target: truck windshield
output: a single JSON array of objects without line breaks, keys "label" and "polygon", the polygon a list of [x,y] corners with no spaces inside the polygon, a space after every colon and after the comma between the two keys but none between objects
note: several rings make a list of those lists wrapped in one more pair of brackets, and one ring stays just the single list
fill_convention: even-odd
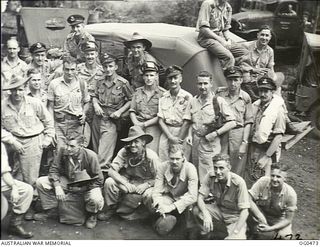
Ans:
[{"label": "truck windshield", "polygon": [[265,1],[259,0],[245,0],[242,5],[242,8],[246,10],[254,10],[269,11],[274,12],[276,8],[277,2],[276,0],[269,0]]}]

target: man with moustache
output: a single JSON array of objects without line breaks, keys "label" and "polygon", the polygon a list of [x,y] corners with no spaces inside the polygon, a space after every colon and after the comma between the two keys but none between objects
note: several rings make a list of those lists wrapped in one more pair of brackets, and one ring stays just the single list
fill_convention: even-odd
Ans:
[{"label": "man with moustache", "polygon": [[287,173],[285,169],[275,164],[272,168],[270,177],[262,177],[257,181],[255,183],[249,191],[250,197],[250,210],[252,213],[252,222],[254,238],[263,239],[269,238],[272,239],[292,239],[292,223],[295,211],[297,210],[297,195],[293,188],[285,182],[287,177]]},{"label": "man with moustache", "polygon": [[258,79],[258,86],[260,99],[253,103],[253,114],[254,118],[249,139],[250,142],[248,158],[248,179],[247,183],[250,182],[255,181],[263,175],[270,176],[271,168],[271,164],[278,162],[280,158],[278,154],[281,149],[281,141],[286,129],[286,110],[283,98],[275,94],[276,86],[272,78],[265,76]]},{"label": "man with moustache", "polygon": [[13,135],[5,141],[2,141],[9,147],[9,153],[13,152],[19,165],[19,172],[21,172],[22,178],[23,181],[35,187],[35,183],[39,175],[40,165],[43,148],[47,147],[52,143],[54,136],[54,123],[52,117],[40,100],[26,95],[26,80],[21,77],[14,77],[7,86],[4,87],[3,90],[10,90],[10,94],[8,98],[4,99],[1,106],[1,126]]},{"label": "man with moustache", "polygon": [[243,177],[244,176],[248,146],[248,142],[251,126],[253,122],[253,114],[251,100],[250,96],[246,92],[241,89],[241,86],[243,81],[242,74],[242,70],[238,67],[234,66],[232,67],[228,67],[224,72],[228,86],[228,87],[218,89],[217,95],[223,97],[232,111],[235,117],[236,122],[236,126],[227,133],[227,145],[224,145],[225,149],[221,151],[224,153],[228,153],[230,156],[231,171]]},{"label": "man with moustache", "polygon": [[99,161],[101,167],[108,167],[113,157],[119,130],[118,120],[129,110],[133,91],[127,80],[118,75],[116,71],[118,67],[114,56],[105,53],[102,57],[101,61],[104,71],[105,77],[97,81],[96,90],[92,101],[95,113],[93,119],[92,129],[93,139],[93,150],[98,153]]},{"label": "man with moustache", "polygon": [[96,87],[97,81],[103,77],[104,73],[103,68],[98,62],[98,55],[97,46],[95,42],[89,41],[82,45],[82,51],[84,52],[85,62],[77,65],[78,77],[82,80],[86,81],[87,86],[90,97],[86,119],[85,130],[85,147],[89,144],[91,136],[91,128],[94,114],[94,110],[92,102],[94,95]]},{"label": "man with moustache", "polygon": [[[160,74],[162,72],[162,68],[159,62],[150,54],[148,52],[152,46],[152,42],[139,34],[136,31],[132,36],[131,40],[124,42],[124,45],[130,50],[126,59],[126,66],[124,71],[124,75],[129,81],[131,85],[134,90],[144,85],[143,74],[142,66],[147,62],[154,62],[158,66]],[[156,83],[159,85],[159,82]]]},{"label": "man with moustache", "polygon": [[[95,227],[97,223],[97,213],[104,207],[104,200],[102,195],[103,175],[98,162],[97,154],[90,150],[83,147],[83,136],[81,135],[72,134],[67,140],[65,146],[61,147],[58,151],[54,162],[50,168],[48,176],[40,177],[37,181],[37,187],[44,212],[39,213],[34,215],[35,220],[45,221],[49,217],[53,216],[54,212],[58,205],[58,202],[66,201],[68,193],[80,193],[79,195],[84,196],[86,214],[88,216],[85,223],[87,228],[91,229]],[[75,174],[84,174],[87,176],[80,176],[80,179],[76,185],[75,183],[79,177]],[[82,179],[82,183],[80,184],[81,179]]]},{"label": "man with moustache", "polygon": [[[220,97],[216,97],[214,93],[212,91],[212,75],[206,71],[201,71],[197,77],[197,85],[199,94],[192,98],[184,116],[184,124],[182,129],[189,128],[190,124],[192,124],[192,157],[193,163],[198,169],[200,183],[202,183],[207,173],[213,169],[212,157],[221,152],[220,136],[230,131],[230,130],[236,126],[234,114],[224,99]],[[220,111],[216,113],[216,109],[212,103],[215,96]],[[221,122],[217,121],[219,117],[223,118]]]},{"label": "man with moustache", "polygon": [[3,58],[2,62],[1,63],[1,74],[3,78],[4,83],[8,83],[13,75],[22,77],[25,76],[27,69],[27,64],[18,57],[18,52],[19,54],[20,48],[18,42],[15,38],[12,37],[12,38],[7,41],[7,56]]},{"label": "man with moustache", "polygon": [[32,60],[30,64],[28,64],[28,69],[39,69],[43,79],[42,80],[43,84],[42,84],[41,88],[47,92],[48,92],[48,87],[50,82],[55,78],[62,76],[62,61],[60,60],[48,60],[46,56],[47,49],[45,45],[46,44],[40,43],[42,42],[38,42],[30,46],[30,51],[32,56]]},{"label": "man with moustache", "polygon": [[199,190],[199,193],[197,207],[194,208],[193,212],[198,221],[200,230],[201,237],[210,239],[212,237],[210,233],[213,233],[213,237],[220,230],[218,226],[225,226],[227,231],[227,237],[224,239],[246,239],[246,221],[249,214],[250,203],[249,202],[249,195],[245,181],[239,176],[230,171],[231,169],[229,156],[226,154],[219,154],[213,157],[214,171],[209,172],[206,176]]},{"label": "man with moustache", "polygon": [[146,62],[142,68],[143,72],[143,77],[145,85],[137,89],[132,98],[130,110],[129,109],[131,121],[135,126],[139,126],[144,129],[145,132],[153,137],[153,141],[146,146],[157,153],[158,153],[159,145],[159,140],[161,132],[160,128],[158,124],[158,115],[157,117],[159,101],[165,91],[164,89],[158,86],[158,82],[159,76],[158,66],[153,62]]},{"label": "man with moustache", "polygon": [[65,57],[63,61],[63,76],[57,78],[50,82],[48,93],[48,109],[54,117],[57,142],[58,148],[66,144],[66,138],[68,135],[77,133],[79,135],[83,135],[83,126],[85,122],[86,113],[88,109],[88,103],[90,99],[85,81],[81,80],[77,77],[76,62],[75,58],[71,57]]},{"label": "man with moustache", "polygon": [[[107,206],[104,211],[104,212],[98,215],[98,220],[107,220],[117,212],[127,215],[139,209],[139,205],[145,205],[149,211],[151,211],[152,197],[151,199],[156,174],[161,164],[158,156],[155,152],[148,148],[146,148],[146,144],[150,143],[153,139],[151,135],[147,134],[138,126],[132,126],[129,130],[128,138],[120,139],[128,144],[120,150],[115,158],[112,162],[108,171],[109,178],[106,179],[104,186],[104,192],[105,202]],[[123,213],[123,207],[121,204],[125,205],[126,210]],[[131,216],[132,217],[140,217],[138,216]]]},{"label": "man with moustache", "polygon": [[160,215],[154,226],[156,231],[161,235],[166,235],[173,229],[177,221],[177,217],[181,218],[182,216],[186,217],[187,229],[189,226],[189,207],[193,205],[197,200],[198,180],[197,171],[193,164],[188,162],[185,157],[183,147],[181,144],[170,144],[169,149],[169,157],[167,161],[162,164],[157,173],[154,188],[152,194],[153,206]]},{"label": "man with moustache", "polygon": [[94,42],[95,40],[93,36],[86,31],[84,29],[84,22],[85,18],[81,15],[72,15],[67,18],[67,21],[71,27],[71,31],[68,35],[64,44],[64,51],[66,56],[70,56],[74,57],[77,61],[78,63],[83,62],[85,61],[85,57],[83,52],[81,49],[82,45],[83,45],[89,41]]},{"label": "man with moustache", "polygon": [[159,120],[159,124],[162,131],[159,142],[159,155],[160,159],[164,162],[168,160],[169,145],[170,143],[177,144],[179,143],[184,145],[185,151],[185,156],[188,161],[190,154],[190,148],[185,140],[183,140],[184,135],[185,135],[181,128],[183,124],[183,117],[186,113],[188,104],[192,98],[191,94],[181,88],[182,79],[182,68],[176,65],[171,65],[166,70],[167,85],[168,83],[169,90],[164,93],[162,97],[159,101],[159,109],[158,114]]}]

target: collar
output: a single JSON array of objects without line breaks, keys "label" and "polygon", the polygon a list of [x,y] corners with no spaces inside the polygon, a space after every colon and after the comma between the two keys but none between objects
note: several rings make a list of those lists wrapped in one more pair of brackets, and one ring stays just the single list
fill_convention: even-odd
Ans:
[{"label": "collar", "polygon": [[268,45],[263,48],[264,49],[259,50],[257,46],[258,40],[257,40],[253,43],[254,45],[254,50],[256,50],[258,52],[264,52],[268,50]]},{"label": "collar", "polygon": [[[15,104],[14,106],[9,96],[7,99],[6,105],[7,103],[7,107],[8,106],[13,109],[16,110]],[[28,97],[27,98],[25,94],[23,101],[22,99],[22,105],[25,104],[30,104],[30,101]]]},{"label": "collar", "polygon": [[22,61],[18,56],[15,64],[12,64],[12,62],[10,62],[7,56],[5,58],[4,56],[3,62],[9,65],[9,66],[14,65],[19,65]]},{"label": "collar", "polygon": [[[231,183],[231,172],[229,172],[227,179],[227,181],[226,186],[229,187],[230,187]],[[216,177],[214,182],[216,183],[219,183],[219,181]]]},{"label": "collar", "polygon": [[[279,194],[279,197],[283,196],[286,192],[287,190],[287,184],[284,182],[281,190]],[[271,191],[271,177],[270,180],[266,187],[268,191],[272,192]]]},{"label": "collar", "polygon": [[[186,160],[183,164],[182,168],[181,168],[179,176],[179,180],[183,181],[183,183],[186,179]],[[172,180],[173,176],[169,162],[168,161],[168,166],[165,172],[165,177],[168,182]]]},{"label": "collar", "polygon": [[214,96],[212,92],[209,92],[209,94],[207,98],[206,99],[205,104],[204,102],[203,106],[201,101],[201,96],[200,94],[195,96],[195,97],[199,103],[201,105],[202,105],[202,109],[203,108],[206,106],[211,104],[212,103],[212,99]]},{"label": "collar", "polygon": [[103,83],[104,84],[109,88],[116,84],[116,83],[118,76],[116,73],[111,77],[111,80],[107,80],[105,76],[105,80],[104,78]]}]

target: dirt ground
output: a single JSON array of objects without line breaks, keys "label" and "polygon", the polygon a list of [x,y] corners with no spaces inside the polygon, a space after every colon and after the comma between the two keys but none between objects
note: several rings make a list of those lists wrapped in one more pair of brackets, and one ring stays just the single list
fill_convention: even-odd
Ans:
[{"label": "dirt ground", "polygon": [[[320,195],[319,190],[320,186],[319,177],[320,173],[319,158],[320,142],[309,137],[303,139],[289,150],[282,153],[282,162],[290,166],[288,179],[288,183],[293,186],[298,196],[298,210],[293,222],[293,230],[294,234],[300,234],[300,238],[305,239],[320,239]],[[176,226],[172,233],[165,237],[161,237],[154,232],[151,227],[152,221],[126,221],[116,216],[107,222],[103,222],[99,221],[97,227],[92,230],[87,229],[83,226],[79,227],[61,224],[56,221],[51,219],[44,223],[37,222],[33,221],[25,222],[26,228],[34,232],[34,239],[72,240],[81,239],[94,240],[116,240],[120,239],[125,240],[143,240],[162,240],[166,239],[173,240],[179,240],[186,239],[182,222]],[[1,239],[6,240],[13,240],[18,238],[7,234],[6,230],[8,223],[7,217],[2,223],[1,232]]]}]

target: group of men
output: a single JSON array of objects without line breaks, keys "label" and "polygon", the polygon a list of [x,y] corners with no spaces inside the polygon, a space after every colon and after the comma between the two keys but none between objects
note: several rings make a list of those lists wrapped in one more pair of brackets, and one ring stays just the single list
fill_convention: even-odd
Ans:
[{"label": "group of men", "polygon": [[[21,219],[43,221],[60,214],[60,222],[68,222],[68,213],[60,209],[75,198],[85,214],[85,224],[90,230],[96,226],[97,220],[106,221],[115,214],[129,220],[147,218],[154,219],[153,227],[161,235],[169,234],[179,220],[184,220],[190,238],[212,239],[217,238],[219,231],[225,239],[247,239],[247,221],[250,229],[250,236],[266,238],[266,235],[288,237],[292,232],[291,225],[298,199],[292,187],[285,183],[286,174],[285,167],[274,165],[279,162],[281,138],[289,121],[283,99],[276,92],[280,87],[275,81],[273,50],[268,46],[272,32],[268,26],[261,27],[257,39],[242,46],[232,44],[228,34],[232,10],[226,0],[205,0],[201,7],[198,23],[199,43],[217,56],[221,61],[228,87],[213,91],[213,75],[206,71],[198,71],[196,83],[199,92],[195,97],[183,89],[183,69],[176,65],[168,65],[166,71],[149,52],[153,42],[136,33],[124,44],[129,50],[123,77],[118,74],[117,58],[109,53],[98,54],[98,48],[92,36],[84,30],[84,17],[72,14],[67,20],[73,30],[65,40],[63,60],[47,61],[45,45],[39,42],[31,46],[32,62],[26,65],[18,56],[19,46],[17,40],[11,39],[7,42],[8,56],[2,61],[2,138],[2,147],[1,192],[13,203],[8,232],[23,238],[29,238],[34,235],[23,228]],[[116,153],[116,142],[123,133],[128,133],[126,138],[122,138],[122,148]],[[159,86],[159,74],[165,76],[166,89]],[[35,212],[35,206],[40,200],[42,212]],[[84,223],[69,219],[74,225]],[[235,50],[240,55],[234,59]]]}]

